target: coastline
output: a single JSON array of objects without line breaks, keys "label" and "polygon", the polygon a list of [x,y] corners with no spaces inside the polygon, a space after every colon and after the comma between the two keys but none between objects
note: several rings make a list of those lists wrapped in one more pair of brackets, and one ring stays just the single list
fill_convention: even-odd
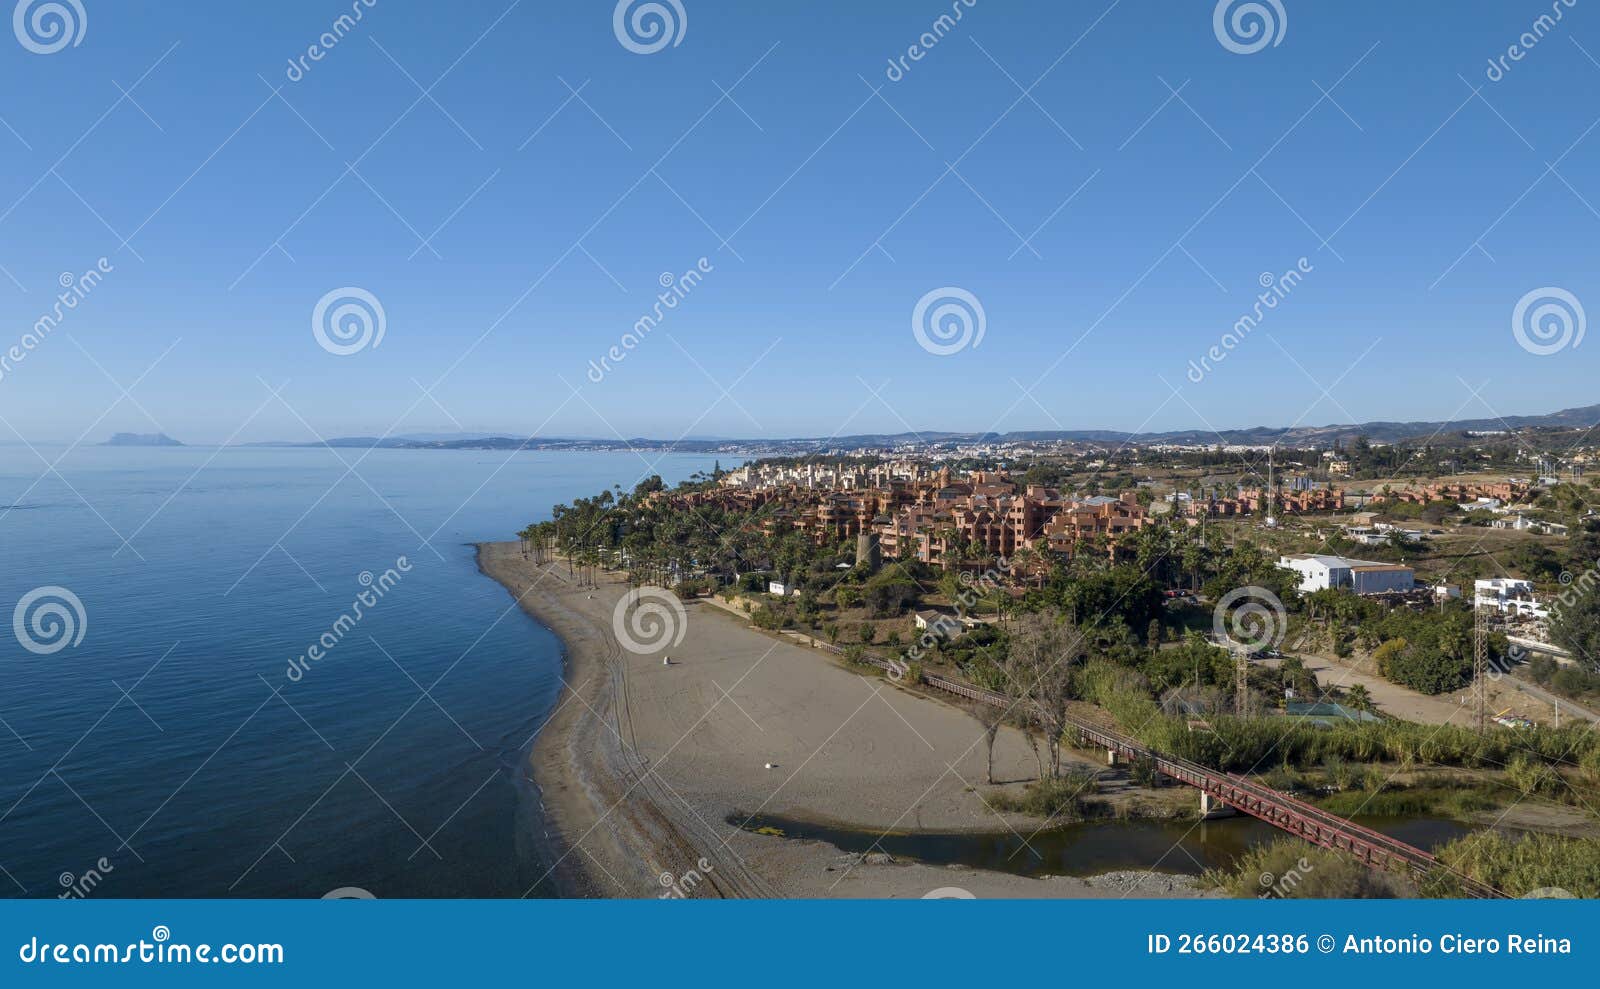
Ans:
[{"label": "coastline", "polygon": [[[735,825],[756,814],[844,824],[862,830],[941,833],[1015,831],[1026,838],[1039,822],[994,812],[972,784],[983,785],[984,755],[979,724],[959,708],[846,669],[820,652],[763,634],[734,616],[700,602],[686,603],[682,643],[669,649],[673,665],[662,667],[660,654],[636,655],[621,648],[611,630],[612,612],[630,588],[620,578],[600,573],[595,587],[579,586],[562,564],[535,566],[515,542],[478,544],[479,567],[563,642],[564,689],[528,756],[554,854],[551,878],[563,896],[650,897],[662,896],[918,898],[953,888],[983,898],[1204,896],[1189,877],[1121,871],[1091,878],[1039,877],[846,853],[825,842],[762,835]],[[996,778],[1017,781],[1033,778],[1035,761],[1020,733],[1006,728],[995,747]]]}]

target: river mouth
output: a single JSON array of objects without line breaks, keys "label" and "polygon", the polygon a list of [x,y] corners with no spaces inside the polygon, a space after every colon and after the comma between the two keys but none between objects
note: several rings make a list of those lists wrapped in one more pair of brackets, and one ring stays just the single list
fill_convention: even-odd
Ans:
[{"label": "river mouth", "polygon": [[[791,839],[824,841],[847,853],[885,852],[894,857],[937,866],[961,866],[1028,876],[1090,876],[1122,870],[1144,870],[1197,876],[1208,869],[1228,869],[1249,849],[1289,836],[1280,829],[1254,818],[1242,816],[1205,821],[1099,820],[1075,823],[1035,832],[1034,828],[1019,827],[1017,832],[883,832],[768,815],[748,817],[734,813],[726,821],[751,833]],[[1433,817],[1357,817],[1357,823],[1429,851],[1473,830],[1459,821]]]}]

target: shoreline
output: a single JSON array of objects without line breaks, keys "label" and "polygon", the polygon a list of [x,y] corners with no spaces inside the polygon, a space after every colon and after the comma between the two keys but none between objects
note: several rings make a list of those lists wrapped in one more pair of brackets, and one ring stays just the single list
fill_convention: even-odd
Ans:
[{"label": "shoreline", "polygon": [[[526,756],[544,825],[543,851],[553,859],[544,876],[564,898],[652,896],[669,887],[666,880],[695,872],[700,859],[683,833],[691,829],[667,802],[621,740],[629,720],[624,700],[620,705],[620,653],[599,615],[588,614],[576,603],[593,597],[554,566],[537,567],[522,559],[518,543],[477,543],[479,571],[502,585],[528,614],[561,642],[563,686],[555,708],[547,717]],[[738,877],[707,877],[723,895],[773,895],[769,889],[737,890]]]},{"label": "shoreline", "polygon": [[[953,888],[983,898],[1201,896],[1191,876],[1114,869],[1096,877],[1030,876],[843,852],[827,842],[761,835],[728,823],[749,813],[846,822],[869,830],[988,833],[1014,828],[1025,839],[1039,822],[993,811],[980,794],[984,759],[978,722],[955,706],[850,671],[814,650],[764,635],[723,610],[687,602],[681,643],[668,650],[673,665],[662,667],[660,654],[638,655],[620,648],[611,627],[613,610],[630,588],[618,576],[600,573],[595,587],[581,586],[559,564],[535,565],[512,543],[478,543],[478,566],[562,642],[564,690],[530,750],[529,763],[555,859],[550,875],[563,896],[648,897],[660,896],[918,898]],[[1034,775],[1034,760],[1020,734],[1007,728],[995,748],[996,777],[1017,786]]]}]

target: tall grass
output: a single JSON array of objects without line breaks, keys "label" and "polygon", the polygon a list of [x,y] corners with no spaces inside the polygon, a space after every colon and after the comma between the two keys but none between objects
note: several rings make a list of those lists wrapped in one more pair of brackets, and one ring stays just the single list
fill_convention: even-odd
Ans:
[{"label": "tall grass", "polygon": [[[1575,896],[1586,898],[1600,897],[1600,840],[1571,838],[1540,834],[1509,836],[1493,830],[1473,834],[1449,843],[1437,850],[1437,857],[1451,869],[1493,886],[1512,896],[1525,896],[1536,891],[1564,890]],[[1450,877],[1441,877],[1426,888],[1429,895],[1452,895],[1455,885]]]},{"label": "tall grass", "polygon": [[1444,816],[1459,819],[1468,819],[1474,814],[1499,808],[1511,798],[1507,791],[1486,785],[1468,787],[1402,787],[1369,792],[1355,790],[1338,793],[1318,800],[1317,804],[1329,812],[1343,816],[1363,815],[1378,816]]}]

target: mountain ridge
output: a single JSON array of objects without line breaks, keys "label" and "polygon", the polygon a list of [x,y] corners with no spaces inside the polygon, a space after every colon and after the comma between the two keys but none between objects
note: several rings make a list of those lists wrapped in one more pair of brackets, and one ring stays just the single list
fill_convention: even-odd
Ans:
[{"label": "mountain ridge", "polygon": [[1437,436],[1471,433],[1500,434],[1529,429],[1585,429],[1600,426],[1600,403],[1545,414],[1454,420],[1414,421],[1374,420],[1361,423],[1279,427],[1263,426],[1221,430],[1197,429],[1134,433],[1115,430],[1030,430],[1003,432],[908,431],[899,433],[866,433],[847,436],[762,439],[687,438],[672,440],[644,437],[613,439],[558,437],[518,437],[473,433],[450,439],[448,434],[387,437],[340,437],[318,442],[262,442],[243,445],[262,447],[302,447],[515,450],[675,449],[687,452],[724,450],[730,447],[832,449],[843,450],[918,445],[970,443],[1059,443],[1210,446],[1214,445],[1285,446],[1301,448],[1330,446],[1364,436],[1372,442],[1395,443]]}]

